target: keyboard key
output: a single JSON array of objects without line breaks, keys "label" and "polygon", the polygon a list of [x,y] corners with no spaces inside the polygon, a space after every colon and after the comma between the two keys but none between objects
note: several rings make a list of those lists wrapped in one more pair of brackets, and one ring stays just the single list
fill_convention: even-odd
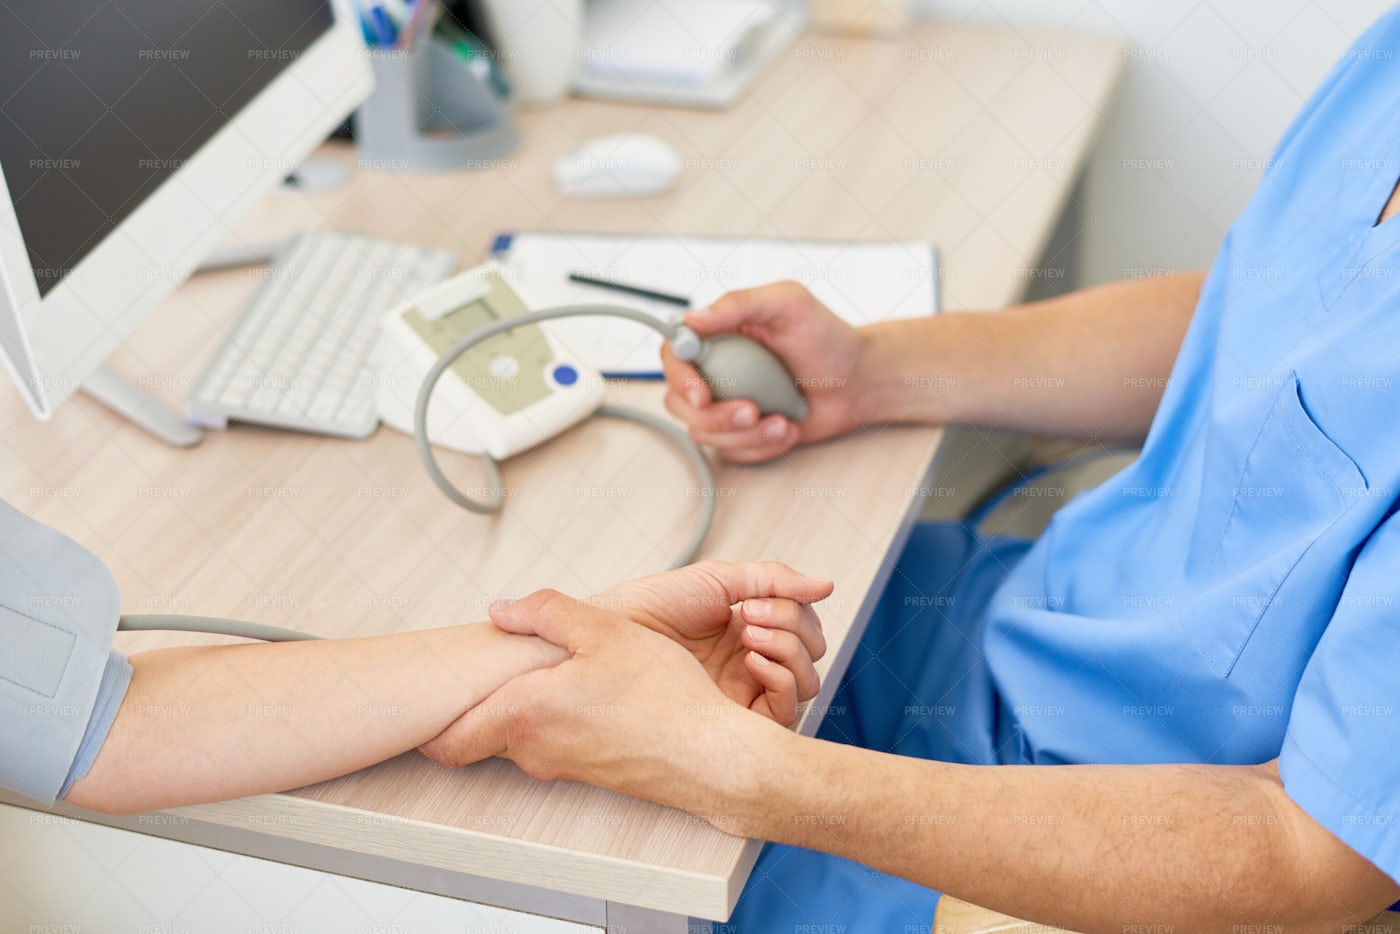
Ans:
[{"label": "keyboard key", "polygon": [[364,437],[377,422],[372,375],[368,363],[382,316],[401,302],[452,274],[456,258],[444,251],[341,234],[313,233],[299,237],[272,268],[191,391],[188,406],[208,422],[224,417],[337,436]]}]

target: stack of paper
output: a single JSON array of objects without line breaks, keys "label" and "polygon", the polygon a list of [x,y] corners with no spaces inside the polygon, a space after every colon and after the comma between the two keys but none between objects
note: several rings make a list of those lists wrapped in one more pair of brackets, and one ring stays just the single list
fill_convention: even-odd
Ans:
[{"label": "stack of paper", "polygon": [[[581,303],[623,304],[667,320],[685,312],[677,306],[569,281],[571,272],[688,298],[692,307],[702,307],[728,291],[789,279],[801,282],[835,312],[856,325],[934,314],[938,307],[938,263],[935,248],[924,242],[859,243],[555,233],[539,232],[500,236],[493,252],[534,309]],[[625,320],[598,317],[554,321],[550,326],[573,351],[608,375],[653,376],[659,371],[660,336],[649,329]]]},{"label": "stack of paper", "polygon": [[580,76],[680,84],[707,84],[744,57],[751,39],[775,18],[772,6],[759,0],[596,0],[588,6],[583,47],[579,63]]}]

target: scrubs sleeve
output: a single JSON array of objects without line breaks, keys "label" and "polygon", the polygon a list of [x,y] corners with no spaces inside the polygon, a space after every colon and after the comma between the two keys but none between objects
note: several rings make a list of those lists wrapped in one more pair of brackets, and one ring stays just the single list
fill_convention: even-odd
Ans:
[{"label": "scrubs sleeve", "polygon": [[1332,619],[1305,668],[1294,698],[1278,764],[1286,792],[1306,813],[1396,881],[1400,880],[1400,705],[1400,583],[1395,571],[1400,565],[1400,516],[1392,514],[1362,547]]},{"label": "scrubs sleeve", "polygon": [[119,593],[110,572],[96,556],[72,540],[0,501],[0,785],[49,806],[88,770],[106,736],[128,687],[132,671],[123,656],[112,648],[120,610]]}]

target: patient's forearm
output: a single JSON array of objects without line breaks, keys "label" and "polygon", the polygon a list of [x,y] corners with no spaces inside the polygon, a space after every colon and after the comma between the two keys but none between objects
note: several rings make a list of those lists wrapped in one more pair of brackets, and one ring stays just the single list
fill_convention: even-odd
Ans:
[{"label": "patient's forearm", "polygon": [[949,314],[930,319],[899,320],[874,326],[867,331],[871,341],[867,373],[876,401],[871,406],[884,420],[983,425],[1076,439],[1105,441],[1142,438],[1149,427],[1197,301],[1204,274],[1196,272],[1163,277],[1127,280],[989,314]]},{"label": "patient's forearm", "polygon": [[88,775],[74,784],[66,800],[97,811],[130,813],[288,789],[336,777],[420,746],[515,675],[561,661],[566,653],[542,640],[506,634],[486,622],[456,627],[353,640],[183,648],[147,652],[132,656],[133,679],[111,731]]}]

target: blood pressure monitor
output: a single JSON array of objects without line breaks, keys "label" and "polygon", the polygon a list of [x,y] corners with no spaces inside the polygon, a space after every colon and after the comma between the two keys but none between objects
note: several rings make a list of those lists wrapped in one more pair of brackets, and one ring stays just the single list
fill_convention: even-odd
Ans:
[{"label": "blood pressure monitor", "polygon": [[[600,315],[626,319],[659,332],[681,359],[692,360],[716,398],[752,398],[763,414],[780,413],[799,422],[807,416],[807,405],[782,363],[760,344],[740,335],[721,335],[702,340],[679,320],[663,320],[627,306],[583,304],[531,310],[513,288],[501,267],[491,264],[460,275],[419,295],[386,316],[373,360],[377,369],[380,415],[382,422],[413,436],[420,460],[433,483],[452,501],[470,512],[489,514],[502,510],[505,493],[498,462],[538,444],[593,415],[630,420],[646,426],[672,441],[690,460],[707,495],[701,498],[699,522],[672,568],[689,563],[698,552],[715,517],[714,475],[706,456],[683,429],[648,411],[604,404],[604,381],[600,374],[569,351],[548,326],[554,319]],[[478,455],[486,478],[487,498],[471,497],[448,478],[437,461],[436,446]]]},{"label": "blood pressure monitor", "polygon": [[[603,315],[630,320],[660,332],[681,358],[693,361],[717,398],[752,398],[763,413],[780,413],[799,422],[807,416],[807,405],[781,362],[762,346],[736,334],[701,339],[681,323],[659,319],[623,306],[577,305],[531,311],[520,298],[499,267],[490,264],[460,275],[412,299],[383,318],[381,339],[372,357],[377,373],[381,421],[413,436],[421,460],[433,483],[453,502],[472,512],[490,514],[503,508],[504,490],[497,461],[534,446],[592,415],[636,421],[670,440],[690,459],[705,495],[699,498],[699,516],[693,533],[670,566],[675,569],[695,559],[715,518],[715,478],[707,458],[686,432],[653,413],[603,403],[604,381],[598,372],[577,358],[549,329],[548,321],[559,318]],[[176,629],[279,641],[317,638],[296,632],[234,621],[197,617],[122,616],[120,630]],[[491,496],[484,500],[470,497],[448,479],[436,460],[434,445],[480,456]]]},{"label": "blood pressure monitor", "polygon": [[[551,330],[548,322],[522,323],[468,349],[449,366],[436,387],[427,412],[428,437],[434,445],[501,460],[539,444],[595,413],[603,402],[605,383],[600,373],[571,353]],[[413,435],[415,408],[425,377],[442,355],[467,336],[530,312],[499,266],[487,265],[457,276],[411,299],[383,318],[380,342],[375,353],[380,414],[384,424]]]}]

